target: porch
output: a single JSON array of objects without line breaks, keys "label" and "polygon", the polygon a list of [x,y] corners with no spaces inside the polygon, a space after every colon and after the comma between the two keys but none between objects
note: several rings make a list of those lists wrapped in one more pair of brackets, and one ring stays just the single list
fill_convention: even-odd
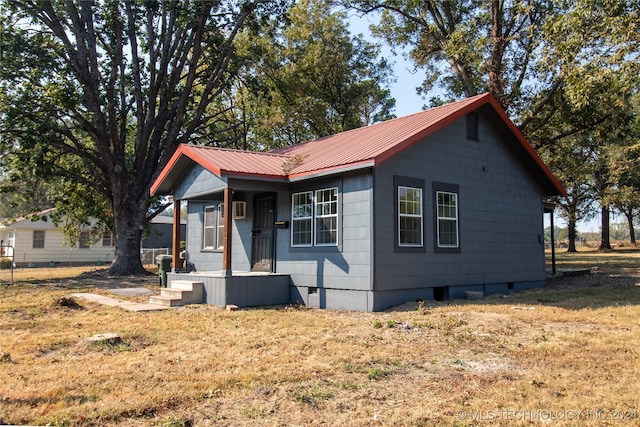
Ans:
[{"label": "porch", "polygon": [[264,272],[252,272],[234,271],[230,274],[226,271],[199,271],[189,273],[167,272],[167,287],[171,288],[172,281],[181,281],[200,282],[204,284],[203,303],[219,306],[235,305],[239,307],[246,307],[285,304],[290,303],[290,275]]}]

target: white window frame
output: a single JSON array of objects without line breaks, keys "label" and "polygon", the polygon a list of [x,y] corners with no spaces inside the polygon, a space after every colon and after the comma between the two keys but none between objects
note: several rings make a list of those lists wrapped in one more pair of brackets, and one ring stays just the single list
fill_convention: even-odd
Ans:
[{"label": "white window frame", "polygon": [[[314,210],[313,233],[313,241],[316,246],[337,246],[339,237],[338,208],[338,187],[330,187],[332,188],[319,189],[314,192]],[[318,243],[317,228],[317,220],[331,219],[335,218],[335,241],[327,243]],[[335,199],[325,200],[319,200],[318,193],[330,192],[330,197],[335,197]],[[329,213],[317,213],[325,211],[324,207],[328,207]],[[331,206],[335,206],[334,212],[332,212]],[[333,227],[330,232],[334,230]]]},{"label": "white window frame", "polygon": [[233,204],[233,219],[245,219],[246,217],[246,202],[242,201],[234,201]]},{"label": "white window frame", "polygon": [[78,248],[81,249],[90,249],[91,245],[91,235],[89,231],[80,231],[79,235],[78,236]]},{"label": "white window frame", "polygon": [[[314,197],[312,191],[305,191],[305,192],[292,193],[292,202],[291,207],[292,211],[291,216],[292,223],[291,230],[291,247],[309,247],[313,246],[314,238]],[[304,222],[310,222],[309,239],[309,244],[295,244],[294,241],[296,227],[296,223],[301,223]],[[303,206],[307,204],[296,204],[296,197],[302,196],[307,194],[310,207],[310,215],[301,216],[299,210],[296,210],[296,206]]]},{"label": "white window frame", "polygon": [[[216,233],[218,213],[216,211],[217,207],[216,205],[204,206],[204,215],[202,219],[202,249],[207,251],[211,251],[216,250],[217,242],[218,242]],[[210,237],[211,244],[207,244],[207,234],[211,232],[211,239]],[[207,215],[210,211],[211,225],[207,221]]]},{"label": "white window frame", "polygon": [[224,203],[217,204],[216,225],[216,240],[215,238],[216,245],[215,250],[223,250],[224,248],[224,207]]},{"label": "white window frame", "polygon": [[8,233],[7,244],[12,248],[16,247],[15,246],[15,232],[11,231]]},{"label": "white window frame", "polygon": [[113,234],[114,233],[103,233],[102,236],[102,246],[105,247],[111,247],[115,246],[115,240]]},{"label": "white window frame", "polygon": [[[33,230],[32,243],[32,248],[35,249],[44,249],[46,246],[46,231],[44,230]],[[38,245],[37,247],[36,244],[36,234],[37,232],[40,237],[40,232],[42,237],[37,239],[38,242],[42,241],[42,246]]]},{"label": "white window frame", "polygon": [[[291,220],[292,224],[291,229],[291,247],[333,247],[338,246],[340,226],[339,221],[339,191],[338,187],[330,187],[309,191],[298,192],[292,194],[291,205]],[[330,229],[331,232],[335,230],[335,242],[323,243],[318,243],[318,230],[317,221],[322,221],[327,219],[335,221],[335,228]],[[295,244],[294,239],[296,227],[296,222],[303,222],[310,223],[310,243],[300,244]],[[295,207],[303,204],[296,204],[296,198],[305,194],[310,202],[310,215],[300,216],[299,210]],[[330,192],[330,200],[320,200],[322,193]]]},{"label": "white window frame", "polygon": [[[437,244],[439,248],[459,248],[459,233],[458,210],[459,202],[457,193],[448,191],[436,191],[436,201],[435,199],[437,216],[436,220],[437,222]],[[441,221],[453,222],[455,225],[455,244],[445,244],[440,241],[441,233],[440,235]],[[455,205],[453,210],[454,216],[448,215],[444,215],[441,211],[441,206],[449,208],[453,207],[449,204],[440,204],[440,195],[449,195],[453,196]]]},{"label": "white window frame", "polygon": [[7,256],[9,257],[14,256],[15,240],[15,232],[11,231],[9,231],[7,235],[7,239],[5,243],[3,244],[5,245],[0,252],[0,257]]},{"label": "white window frame", "polygon": [[[423,194],[423,188],[400,185],[398,187],[397,199],[398,225],[397,230],[398,236],[398,247],[420,248],[424,246],[423,236],[424,236]],[[420,239],[419,243],[403,243],[401,231],[402,229],[401,225],[403,216],[405,218],[420,218],[420,228],[419,233]],[[415,200],[409,201],[416,206],[420,209],[418,214],[414,213],[402,212],[402,193],[407,190],[416,191],[419,196],[419,199],[416,204]]]}]

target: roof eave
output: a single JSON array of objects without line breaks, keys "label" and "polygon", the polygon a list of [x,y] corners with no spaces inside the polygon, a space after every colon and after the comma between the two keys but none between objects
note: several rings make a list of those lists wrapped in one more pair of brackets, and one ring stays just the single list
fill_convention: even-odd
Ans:
[{"label": "roof eave", "polygon": [[369,168],[376,166],[375,159],[353,163],[321,169],[295,173],[288,175],[288,179],[290,182],[294,182],[331,175]]},{"label": "roof eave", "polygon": [[[221,177],[221,171],[193,150],[189,150],[187,145],[180,145],[176,151],[167,163],[153,184],[150,189],[150,195],[167,195],[171,194],[174,182],[190,167],[195,163],[199,164],[217,176]],[[183,162],[184,158],[190,159],[190,162]]]},{"label": "roof eave", "polygon": [[263,181],[288,182],[287,177],[283,175],[268,174],[254,173],[248,172],[234,171],[220,170],[220,177],[224,176],[228,177],[241,178],[248,178]]}]

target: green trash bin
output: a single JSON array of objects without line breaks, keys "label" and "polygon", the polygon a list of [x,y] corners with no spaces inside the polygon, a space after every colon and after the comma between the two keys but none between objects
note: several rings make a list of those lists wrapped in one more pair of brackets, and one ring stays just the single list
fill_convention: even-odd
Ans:
[{"label": "green trash bin", "polygon": [[160,255],[156,257],[158,269],[159,279],[159,285],[162,287],[167,287],[167,271],[171,271],[172,255]]}]

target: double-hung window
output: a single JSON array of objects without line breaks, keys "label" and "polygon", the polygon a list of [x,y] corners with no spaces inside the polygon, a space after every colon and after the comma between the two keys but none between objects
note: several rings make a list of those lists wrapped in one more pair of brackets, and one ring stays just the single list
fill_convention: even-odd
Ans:
[{"label": "double-hung window", "polygon": [[224,204],[221,202],[218,206],[217,218],[216,239],[216,249],[223,249],[224,247]]},{"label": "double-hung window", "polygon": [[421,253],[426,251],[425,244],[425,228],[424,224],[425,218],[425,201],[424,197],[425,191],[425,182],[423,179],[401,176],[394,176],[394,239],[394,251],[398,252]]},{"label": "double-hung window", "polygon": [[45,231],[43,230],[34,230],[33,233],[32,248],[36,249],[45,248]]},{"label": "double-hung window", "polygon": [[338,222],[338,216],[337,207],[338,203],[337,192],[337,188],[333,188],[315,191],[315,213],[316,219],[315,240],[315,244],[319,246],[334,246],[337,244]]},{"label": "double-hung window", "polygon": [[292,194],[292,222],[291,245],[295,247],[328,246],[336,246],[338,241],[338,188],[329,188],[297,193]]},{"label": "double-hung window", "polygon": [[91,237],[89,232],[87,231],[81,231],[79,235],[78,242],[80,250],[81,249],[89,249],[91,244]]},{"label": "double-hung window", "polygon": [[313,222],[313,192],[309,191],[307,192],[297,193],[292,195],[292,246],[312,246],[312,236],[313,232],[312,228]]},{"label": "double-hung window", "polygon": [[224,205],[221,202],[220,204],[204,207],[203,235],[203,249],[208,250],[219,250],[223,248],[224,244]]},{"label": "double-hung window", "polygon": [[398,245],[401,247],[423,247],[423,200],[422,189],[404,186],[398,186]]},{"label": "double-hung window", "polygon": [[114,237],[112,233],[104,233],[102,236],[102,246],[105,247],[111,247],[115,245],[115,242]]},{"label": "double-hung window", "polygon": [[436,191],[437,205],[437,243],[439,248],[459,248],[458,229],[458,197],[456,193],[441,191]]}]

